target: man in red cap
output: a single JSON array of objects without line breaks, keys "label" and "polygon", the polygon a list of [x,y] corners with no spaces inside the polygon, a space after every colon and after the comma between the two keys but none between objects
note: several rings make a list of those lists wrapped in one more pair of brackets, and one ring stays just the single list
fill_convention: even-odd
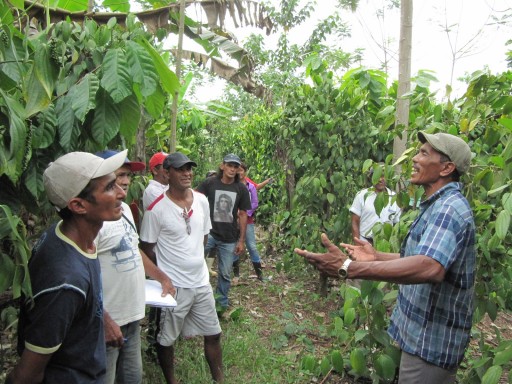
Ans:
[{"label": "man in red cap", "polygon": [[168,188],[168,177],[167,172],[162,166],[164,161],[168,154],[164,152],[158,152],[152,156],[149,162],[149,167],[151,172],[153,176],[153,179],[149,181],[149,183],[144,192],[143,197],[143,210],[146,211],[148,207],[154,200],[165,192]]}]

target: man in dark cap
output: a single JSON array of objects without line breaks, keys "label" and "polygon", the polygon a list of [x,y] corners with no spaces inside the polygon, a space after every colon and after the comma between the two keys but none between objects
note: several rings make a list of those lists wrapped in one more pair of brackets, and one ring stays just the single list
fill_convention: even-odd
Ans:
[{"label": "man in dark cap", "polygon": [[[216,177],[207,178],[198,186],[197,190],[206,196],[209,203],[212,226],[204,253],[209,254],[210,250],[216,248],[218,257],[218,278],[216,292],[221,314],[225,313],[229,304],[228,295],[231,284],[231,276],[234,254],[241,255],[245,249],[245,244],[247,220],[247,210],[251,209],[249,193],[245,185],[240,182],[239,170],[242,161],[236,154],[228,154],[224,158]],[[229,205],[229,212],[224,211]]]},{"label": "man in dark cap", "polygon": [[211,227],[209,205],[206,197],[192,189],[193,169],[197,164],[179,151],[168,156],[163,163],[168,175],[169,189],[149,206],[144,216],[141,231],[141,247],[151,259],[157,259],[157,264],[171,279],[176,291],[177,306],[173,308],[163,308],[160,320],[160,330],[157,336],[157,351],[158,359],[167,383],[171,384],[176,383],[174,364],[174,343],[180,335],[184,337],[203,336],[204,342],[204,352],[213,380],[217,382],[223,382],[222,352],[220,340],[221,330],[215,307],[215,301],[204,256],[204,245]]},{"label": "man in dark cap", "polygon": [[459,178],[470,169],[471,151],[467,143],[459,137],[444,133],[430,134],[419,131],[418,138],[422,144],[418,153],[413,158],[413,169],[410,182],[424,188],[426,197],[421,204],[418,216],[411,226],[399,254],[384,253],[375,250],[370,244],[354,238],[356,245],[342,244],[348,255],[330,242],[326,235],[322,233],[322,242],[327,249],[327,253],[321,254],[295,249],[296,253],[304,257],[321,271],[330,276],[337,276],[344,280],[350,278],[385,281],[399,283],[399,293],[388,331],[390,337],[396,341],[402,352],[399,375],[399,384],[421,384],[454,383],[457,370],[469,342],[472,323],[475,270],[475,228],[472,211],[467,200],[462,194]]}]

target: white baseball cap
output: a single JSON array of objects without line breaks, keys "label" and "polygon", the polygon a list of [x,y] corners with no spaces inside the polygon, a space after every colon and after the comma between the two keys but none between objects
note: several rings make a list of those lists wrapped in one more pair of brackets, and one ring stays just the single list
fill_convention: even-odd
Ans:
[{"label": "white baseball cap", "polygon": [[65,208],[70,200],[79,195],[91,180],[97,178],[104,176],[119,169],[126,160],[127,150],[124,150],[106,159],[97,156],[90,153],[82,152],[72,152],[60,157],[49,165],[44,172],[43,179],[45,189],[50,202],[56,206],[58,210]]}]

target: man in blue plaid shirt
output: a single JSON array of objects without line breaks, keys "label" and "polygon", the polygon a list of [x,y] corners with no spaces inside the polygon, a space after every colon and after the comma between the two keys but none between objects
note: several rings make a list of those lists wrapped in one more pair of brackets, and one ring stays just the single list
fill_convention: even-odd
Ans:
[{"label": "man in blue plaid shirt", "polygon": [[298,249],[294,250],[327,275],[349,278],[385,281],[399,283],[399,293],[396,306],[392,314],[388,333],[398,344],[402,352],[399,375],[399,383],[404,384],[454,383],[458,366],[462,360],[469,341],[472,322],[475,266],[475,228],[472,211],[461,191],[460,176],[470,170],[471,150],[465,141],[458,137],[445,133],[429,134],[419,131],[418,138],[422,144],[417,155],[413,159],[413,170],[410,182],[424,187],[426,198],[421,204],[419,215],[411,226],[399,254],[378,252],[368,243],[355,239],[356,245],[342,244],[348,255],[330,242],[326,235],[322,233],[322,242],[329,252],[318,254]]}]

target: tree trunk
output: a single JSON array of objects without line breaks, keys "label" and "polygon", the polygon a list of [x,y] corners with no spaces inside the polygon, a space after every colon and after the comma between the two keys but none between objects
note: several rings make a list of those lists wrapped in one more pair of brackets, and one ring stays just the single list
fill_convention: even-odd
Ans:
[{"label": "tree trunk", "polygon": [[[178,42],[178,46],[176,58],[176,75],[179,82],[181,78],[181,67],[183,44],[184,27],[185,9],[185,0],[181,0],[180,7],[179,31]],[[171,154],[176,151],[177,138],[176,134],[178,101],[179,95],[179,89],[174,93],[173,97],[171,113],[171,130],[170,144],[169,146]]]},{"label": "tree trunk", "polygon": [[[396,121],[395,125],[399,132],[403,132],[401,136],[395,137],[393,147],[393,156],[395,161],[399,158],[406,149],[407,141],[407,136],[409,117],[409,107],[410,103],[408,99],[401,97],[410,91],[411,65],[412,37],[413,0],[401,0],[401,21],[400,34],[399,57],[398,93],[396,117]],[[395,172],[400,173],[400,167]]]}]

